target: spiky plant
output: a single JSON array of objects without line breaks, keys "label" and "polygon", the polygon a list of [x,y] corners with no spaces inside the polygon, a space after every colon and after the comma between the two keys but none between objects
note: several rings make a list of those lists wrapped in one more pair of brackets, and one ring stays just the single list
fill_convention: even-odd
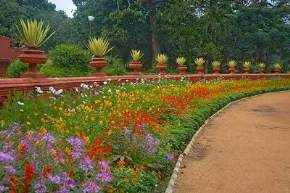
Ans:
[{"label": "spiky plant", "polygon": [[281,70],[282,67],[281,66],[279,63],[275,63],[273,66],[274,69],[277,70]]},{"label": "spiky plant", "polygon": [[135,61],[140,61],[144,54],[139,50],[132,50],[131,52],[131,56],[134,62]]},{"label": "spiky plant", "polygon": [[166,64],[168,60],[168,57],[164,54],[158,54],[155,59],[158,64]]},{"label": "spiky plant", "polygon": [[230,60],[228,63],[228,67],[232,68],[236,67],[237,63],[235,60]]},{"label": "spiky plant", "polygon": [[176,59],[176,63],[181,66],[185,64],[186,60],[185,57],[179,57]]},{"label": "spiky plant", "polygon": [[258,66],[260,70],[264,70],[266,66],[264,63],[259,63]]},{"label": "spiky plant", "polygon": [[49,35],[50,26],[48,25],[43,25],[45,24],[41,21],[33,20],[25,20],[21,19],[18,25],[16,26],[17,30],[16,38],[20,43],[25,45],[26,47],[33,48],[37,48],[44,44],[55,32],[53,32],[50,34]]},{"label": "spiky plant", "polygon": [[217,61],[213,61],[212,63],[212,67],[220,67],[221,66],[221,62]]},{"label": "spiky plant", "polygon": [[247,61],[245,61],[243,65],[243,67],[245,70],[249,70],[251,67],[251,62]]},{"label": "spiky plant", "polygon": [[197,66],[203,66],[205,62],[205,61],[201,56],[200,58],[196,58],[194,61]]},{"label": "spiky plant", "polygon": [[88,47],[91,52],[97,57],[103,57],[113,49],[114,48],[110,48],[110,45],[107,39],[101,37],[99,38],[94,38],[96,37],[89,39]]}]

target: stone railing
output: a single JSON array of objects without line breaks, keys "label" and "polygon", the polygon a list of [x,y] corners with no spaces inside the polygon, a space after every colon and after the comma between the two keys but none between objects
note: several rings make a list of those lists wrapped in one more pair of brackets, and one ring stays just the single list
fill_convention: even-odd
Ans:
[{"label": "stone railing", "polygon": [[82,77],[60,78],[43,78],[39,79],[29,78],[17,78],[13,79],[9,78],[0,79],[0,104],[2,104],[5,100],[10,95],[18,91],[23,93],[28,92],[34,90],[36,86],[40,87],[44,90],[48,90],[51,86],[59,89],[61,88],[67,90],[80,86],[81,83],[91,84],[94,83],[102,84],[106,81],[111,81],[116,83],[127,82],[137,82],[143,79],[149,80],[164,79],[179,80],[184,78],[194,82],[201,80],[210,80],[219,78],[230,79],[264,79],[276,77],[290,78],[290,74],[189,74],[185,75],[140,75],[132,76],[134,75],[122,76],[118,76],[96,77]]}]

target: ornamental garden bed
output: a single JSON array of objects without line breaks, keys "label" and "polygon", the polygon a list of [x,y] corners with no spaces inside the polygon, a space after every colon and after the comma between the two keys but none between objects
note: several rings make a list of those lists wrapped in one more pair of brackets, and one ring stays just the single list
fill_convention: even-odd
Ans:
[{"label": "ornamental garden bed", "polygon": [[82,84],[73,91],[67,91],[50,87],[48,92],[37,86],[35,91],[25,94],[16,94],[5,102],[0,112],[0,190],[4,192],[158,192],[164,192],[176,160],[194,134],[207,118],[233,100],[265,92],[290,89],[290,80],[276,78],[268,80],[222,80],[202,81],[195,83],[185,80],[176,81],[170,80],[149,81],[145,79],[138,83],[124,83],[117,85],[107,81],[101,86],[97,84]]}]

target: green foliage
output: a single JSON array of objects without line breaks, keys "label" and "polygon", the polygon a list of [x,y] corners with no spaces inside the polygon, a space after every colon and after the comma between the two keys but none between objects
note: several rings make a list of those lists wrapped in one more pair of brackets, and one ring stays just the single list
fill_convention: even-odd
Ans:
[{"label": "green foliage", "polygon": [[12,78],[16,78],[21,77],[19,76],[28,70],[28,64],[24,63],[19,60],[16,60],[12,62],[9,66],[7,70],[7,76]]},{"label": "green foliage", "polygon": [[90,51],[97,57],[103,57],[113,49],[109,47],[111,46],[110,45],[107,39],[100,37],[102,38],[91,38],[89,41],[88,46]]},{"label": "green foliage", "polygon": [[17,26],[17,30],[18,32],[16,36],[17,40],[21,43],[28,47],[33,48],[37,48],[39,47],[47,41],[54,33],[54,32],[49,35],[48,33],[50,29],[50,26],[48,25],[45,26],[43,22],[42,21],[32,20],[22,20],[21,18],[19,25]]},{"label": "green foliage", "polygon": [[158,65],[159,64],[167,64],[168,60],[168,57],[164,54],[158,54],[155,59]]},{"label": "green foliage", "polygon": [[91,57],[90,53],[86,50],[84,50],[78,46],[74,45],[61,44],[61,45],[56,46],[54,49],[49,52],[49,60],[52,60],[48,64],[43,66],[42,68],[42,72],[47,75],[52,76],[81,76],[86,75],[90,72],[89,63],[91,61]]},{"label": "green foliage", "polygon": [[124,59],[119,58],[109,57],[108,60],[109,65],[104,69],[105,73],[110,76],[117,75],[125,75],[127,74],[125,64],[123,60]]}]

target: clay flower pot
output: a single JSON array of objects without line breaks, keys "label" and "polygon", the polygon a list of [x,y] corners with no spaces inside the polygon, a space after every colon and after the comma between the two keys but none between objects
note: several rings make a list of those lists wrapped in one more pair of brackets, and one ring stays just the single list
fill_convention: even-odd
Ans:
[{"label": "clay flower pot", "polygon": [[276,74],[277,74],[281,73],[281,69],[275,69],[272,71]]},{"label": "clay flower pot", "polygon": [[243,69],[243,73],[245,74],[249,74],[250,73],[250,69]]},{"label": "clay flower pot", "polygon": [[90,63],[90,65],[96,69],[96,73],[95,73],[91,76],[104,76],[106,75],[103,71],[102,73],[102,69],[107,65],[107,60],[103,57],[94,57]]},{"label": "clay flower pot", "polygon": [[159,72],[161,74],[165,74],[165,73],[167,66],[166,64],[158,64],[156,67],[156,68]]},{"label": "clay flower pot", "polygon": [[220,74],[220,68],[221,70],[220,66],[217,66],[213,67],[213,70],[214,74]]},{"label": "clay flower pot", "polygon": [[259,71],[260,74],[264,74],[265,72],[265,68],[261,69]]},{"label": "clay flower pot", "polygon": [[28,64],[29,65],[28,70],[28,72],[21,75],[21,77],[40,78],[44,78],[42,77],[44,76],[37,72],[37,65],[39,64],[43,64],[47,61],[47,57],[44,51],[38,49],[30,48],[26,48],[28,49],[24,49],[22,55],[21,53],[18,57],[20,60],[21,61]]},{"label": "clay flower pot", "polygon": [[177,69],[178,69],[180,74],[185,74],[188,68],[186,65],[179,65]]},{"label": "clay flower pot", "polygon": [[229,69],[228,69],[230,74],[235,74],[236,68],[234,67],[229,67]]},{"label": "clay flower pot", "polygon": [[129,69],[130,69],[134,72],[129,73],[132,75],[138,75],[142,74],[141,71],[143,66],[141,62],[139,61],[132,61],[129,65]]},{"label": "clay flower pot", "polygon": [[196,66],[196,70],[198,74],[204,74],[204,68],[205,70],[204,66]]}]

